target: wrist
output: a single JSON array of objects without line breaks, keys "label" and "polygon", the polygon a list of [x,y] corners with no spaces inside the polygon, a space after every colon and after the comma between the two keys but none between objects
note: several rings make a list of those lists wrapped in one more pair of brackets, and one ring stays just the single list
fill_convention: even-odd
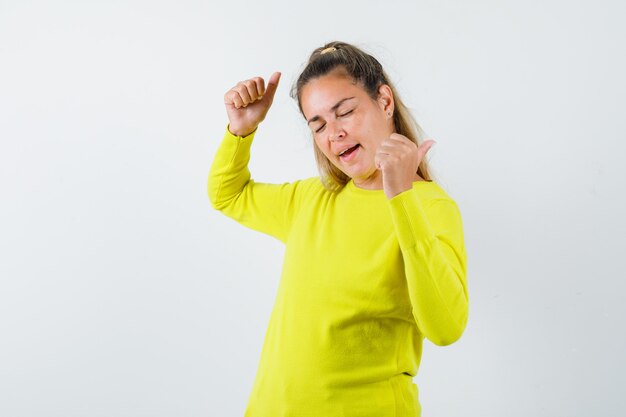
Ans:
[{"label": "wrist", "polygon": [[236,136],[245,137],[256,131],[257,127],[251,128],[241,128],[234,126],[233,126],[229,123],[227,127],[227,128],[232,135]]},{"label": "wrist", "polygon": [[385,194],[386,194],[388,200],[390,200],[395,197],[401,194],[410,190],[412,190],[412,184],[409,186],[404,186],[392,188],[385,190]]}]

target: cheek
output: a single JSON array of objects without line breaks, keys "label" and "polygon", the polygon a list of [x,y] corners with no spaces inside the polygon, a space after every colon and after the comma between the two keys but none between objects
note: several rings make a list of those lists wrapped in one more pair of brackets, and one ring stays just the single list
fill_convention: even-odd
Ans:
[{"label": "cheek", "polygon": [[369,124],[367,128],[363,130],[363,139],[371,149],[376,149],[380,146],[381,142],[389,136],[389,132],[385,126]]},{"label": "cheek", "polygon": [[322,133],[321,135],[317,136],[314,140],[317,145],[321,150],[325,150],[329,148],[329,141],[324,138]]},{"label": "cheek", "polygon": [[314,139],[315,145],[328,159],[329,154],[328,141],[327,141],[320,139]]},{"label": "cheek", "polygon": [[354,136],[358,136],[361,141],[365,142],[370,142],[372,137],[376,135],[376,129],[375,129],[371,119],[368,119],[367,116],[363,116],[359,115],[358,117],[354,117],[349,123],[346,127],[350,129],[349,132]]}]

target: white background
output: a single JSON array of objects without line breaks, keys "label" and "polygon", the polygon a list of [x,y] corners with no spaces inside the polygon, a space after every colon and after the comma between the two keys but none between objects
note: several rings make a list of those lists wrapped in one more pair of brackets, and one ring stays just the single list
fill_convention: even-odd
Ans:
[{"label": "white background", "polygon": [[0,2],[0,416],[242,416],[255,372],[280,273],[284,247],[279,241],[241,226],[211,208],[206,191],[208,170],[227,123],[222,94],[241,79],[284,72],[274,104],[255,139],[250,167],[255,181],[280,183],[317,175],[308,130],[288,92],[312,50],[330,40],[350,41],[378,57],[429,137],[439,142],[428,154],[437,180],[458,203],[464,219],[471,315],[464,336],[452,346],[438,347],[426,341],[417,379],[424,416],[621,416],[626,405],[626,361],[624,244],[626,107],[624,3],[620,1],[319,1],[315,2],[101,1],[19,1]]}]

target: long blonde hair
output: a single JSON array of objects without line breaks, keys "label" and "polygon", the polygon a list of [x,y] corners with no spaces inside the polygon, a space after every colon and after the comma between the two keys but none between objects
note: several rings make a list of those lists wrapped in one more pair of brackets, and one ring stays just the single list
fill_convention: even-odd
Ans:
[{"label": "long blonde hair", "polygon": [[[343,68],[354,81],[362,86],[367,93],[373,100],[377,100],[379,87],[384,84],[389,86],[393,95],[395,106],[393,118],[395,131],[411,140],[418,146],[423,142],[424,132],[401,99],[395,87],[390,81],[381,64],[373,56],[350,44],[338,41],[334,41],[315,49],[310,56],[308,62],[298,78],[291,91],[291,97],[297,101],[300,112],[304,116],[300,100],[302,88],[311,80],[325,75],[337,68]],[[338,191],[349,182],[350,178],[329,161],[320,149],[314,144],[315,159],[324,186],[331,191]],[[424,157],[419,166],[416,173],[428,181],[433,181],[428,164]]]}]

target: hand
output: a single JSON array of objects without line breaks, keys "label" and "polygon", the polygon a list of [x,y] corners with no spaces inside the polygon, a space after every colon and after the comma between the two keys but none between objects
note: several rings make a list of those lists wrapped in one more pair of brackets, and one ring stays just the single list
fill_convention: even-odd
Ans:
[{"label": "hand", "polygon": [[416,178],[417,169],[428,150],[435,144],[435,140],[428,140],[422,143],[419,147],[407,137],[397,133],[392,133],[389,138],[382,141],[377,150],[375,156],[375,162],[377,169],[381,170],[383,183],[383,188],[388,199],[392,198],[399,193],[412,189],[413,183]]},{"label": "hand", "polygon": [[268,81],[267,90],[265,87],[264,78],[257,77],[240,82],[224,94],[224,102],[229,120],[229,129],[232,134],[239,136],[246,136],[253,132],[264,119],[273,101],[274,96],[281,74],[280,72],[275,72]]}]

